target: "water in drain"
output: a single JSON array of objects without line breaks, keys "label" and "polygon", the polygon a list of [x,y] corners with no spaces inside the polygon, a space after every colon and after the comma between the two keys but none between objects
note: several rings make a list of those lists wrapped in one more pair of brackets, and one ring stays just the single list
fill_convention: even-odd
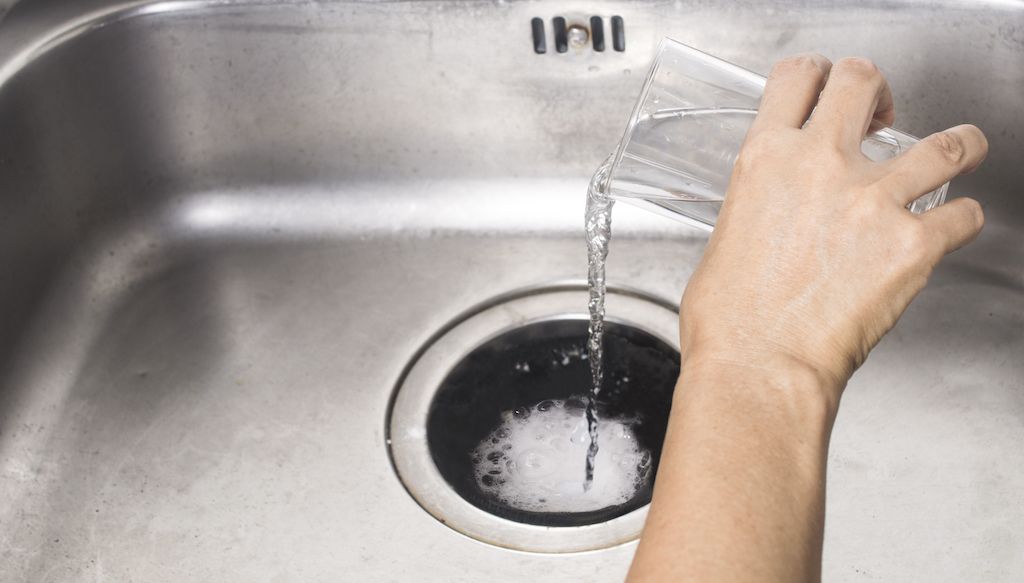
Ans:
[{"label": "water in drain", "polygon": [[589,444],[584,408],[592,377],[586,355],[587,321],[576,319],[534,323],[497,336],[471,352],[450,371],[432,400],[427,422],[427,441],[432,458],[443,477],[461,497],[489,513],[520,522],[550,526],[576,526],[606,521],[648,504],[678,369],[678,353],[661,340],[640,329],[608,321],[605,340],[605,387],[597,406],[602,421],[600,451],[593,488],[584,493],[581,477]]}]

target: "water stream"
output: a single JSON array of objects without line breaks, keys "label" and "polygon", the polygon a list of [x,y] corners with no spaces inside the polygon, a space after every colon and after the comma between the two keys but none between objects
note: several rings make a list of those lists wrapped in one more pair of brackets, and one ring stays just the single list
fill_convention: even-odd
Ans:
[{"label": "water stream", "polygon": [[586,412],[590,442],[587,453],[584,490],[588,490],[593,482],[595,463],[599,447],[597,410],[596,403],[603,383],[603,344],[606,288],[605,267],[611,232],[611,217],[614,201],[606,191],[607,181],[612,159],[610,158],[595,172],[588,189],[585,218],[588,258],[589,320],[587,352],[592,378],[591,391],[587,401]]},{"label": "water stream", "polygon": [[[664,108],[637,120],[630,136],[645,136],[642,141],[659,143],[674,150],[700,152],[704,158],[692,157],[690,172],[681,166],[667,166],[661,162],[625,148],[617,174],[617,189],[624,188],[631,196],[655,202],[661,209],[690,219],[695,224],[712,224],[720,208],[725,185],[732,167],[738,142],[745,133],[757,110],[731,107],[691,108]],[[595,461],[599,447],[597,402],[603,383],[603,344],[606,288],[605,269],[611,234],[611,218],[614,201],[610,194],[610,172],[615,157],[611,156],[594,173],[588,188],[585,217],[588,258],[589,314],[589,332],[587,351],[592,379],[586,410],[590,441],[587,456],[584,489],[588,491],[593,481]],[[705,125],[683,128],[678,124],[684,121]],[[691,142],[679,141],[686,136],[694,137]],[[707,136],[720,136],[717,143]]]}]

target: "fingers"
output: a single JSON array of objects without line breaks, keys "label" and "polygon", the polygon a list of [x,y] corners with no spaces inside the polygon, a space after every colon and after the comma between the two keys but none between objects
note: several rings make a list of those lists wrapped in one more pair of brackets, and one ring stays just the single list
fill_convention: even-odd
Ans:
[{"label": "fingers", "polygon": [[984,224],[984,216],[981,207],[977,201],[969,198],[957,198],[950,202],[929,211],[921,215],[920,219],[925,225],[927,230],[935,236],[937,243],[937,251],[943,255],[952,252],[973,240],[981,230]]},{"label": "fingers", "polygon": [[782,127],[801,128],[810,114],[828,77],[832,62],[820,54],[806,53],[784,59],[776,63],[770,72],[760,104],[757,117],[751,129],[752,132],[767,128],[777,128]]},{"label": "fingers", "polygon": [[877,186],[892,196],[902,205],[908,204],[922,195],[937,188],[958,175],[972,171],[983,161],[988,151],[988,143],[983,133],[974,125],[960,125],[945,131],[930,135],[896,158],[887,163],[888,170]]},{"label": "fingers", "polygon": [[831,138],[837,143],[858,148],[869,129],[877,129],[891,125],[895,116],[893,98],[888,84],[876,66],[869,60],[858,58],[847,58],[839,61],[833,66],[827,83],[821,93],[817,107],[808,126]]}]

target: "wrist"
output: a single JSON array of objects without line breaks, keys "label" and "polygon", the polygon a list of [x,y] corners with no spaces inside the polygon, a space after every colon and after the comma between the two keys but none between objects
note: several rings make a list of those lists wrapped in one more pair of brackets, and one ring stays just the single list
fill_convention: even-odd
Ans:
[{"label": "wrist", "polygon": [[836,413],[845,381],[822,371],[797,358],[781,353],[746,353],[734,351],[725,352],[684,351],[681,368],[679,389],[698,398],[714,395],[742,395],[744,399],[770,406],[786,404],[788,409],[803,411],[807,414],[817,413],[830,427]]}]

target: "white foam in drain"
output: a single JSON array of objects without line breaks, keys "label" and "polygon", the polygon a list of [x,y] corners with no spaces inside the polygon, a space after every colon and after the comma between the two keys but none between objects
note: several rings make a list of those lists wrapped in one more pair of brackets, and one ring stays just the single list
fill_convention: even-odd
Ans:
[{"label": "white foam in drain", "polygon": [[512,508],[535,512],[582,512],[598,510],[628,502],[649,477],[651,453],[640,447],[630,426],[630,420],[600,418],[599,423],[599,450],[595,463],[594,480],[591,489],[584,491],[585,466],[589,437],[581,399],[543,401],[529,408],[523,407],[502,414],[502,423],[472,451],[476,479],[481,488]]}]

